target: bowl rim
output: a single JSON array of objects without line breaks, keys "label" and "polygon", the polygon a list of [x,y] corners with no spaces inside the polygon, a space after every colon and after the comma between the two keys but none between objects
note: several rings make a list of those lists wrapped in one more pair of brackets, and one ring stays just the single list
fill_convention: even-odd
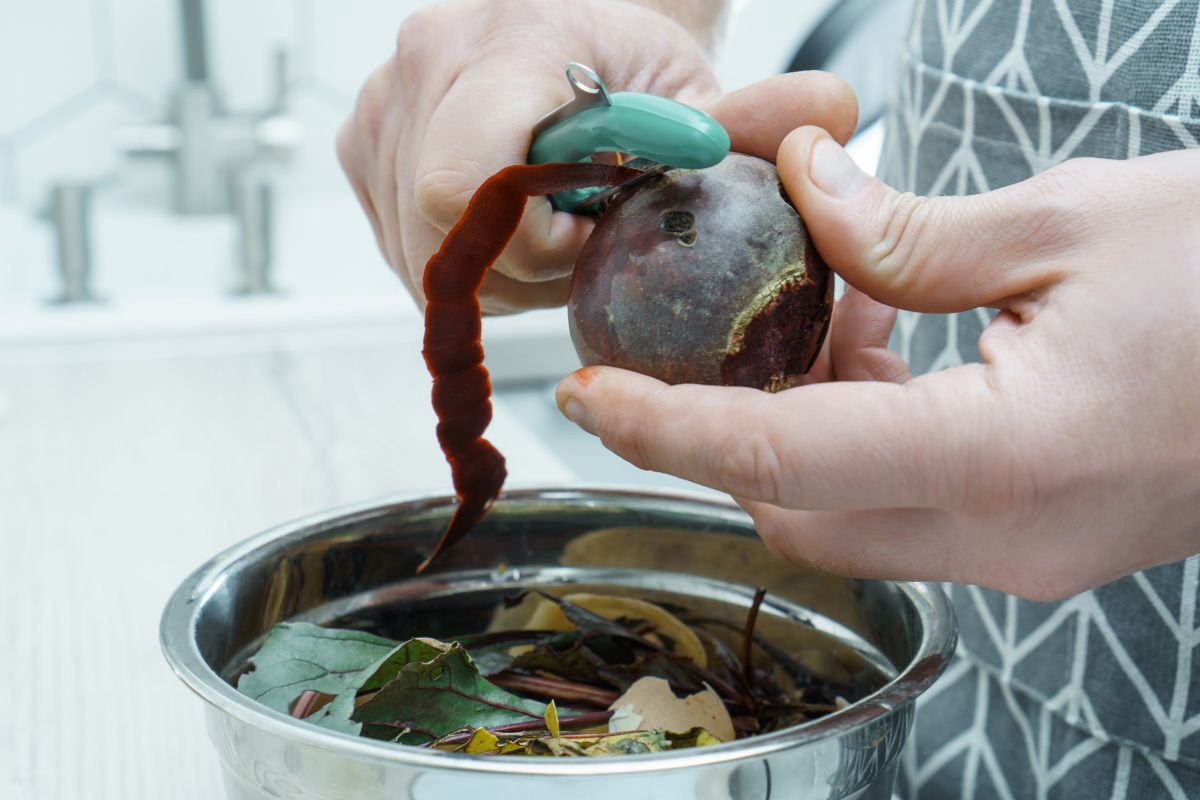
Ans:
[{"label": "bowl rim", "polygon": [[[635,756],[610,756],[600,759],[501,759],[407,747],[324,729],[268,708],[241,694],[208,665],[198,649],[194,632],[204,601],[219,588],[229,570],[254,552],[288,537],[303,538],[362,519],[404,511],[411,513],[452,506],[456,496],[413,493],[366,500],[307,515],[263,531],[221,551],[187,576],[171,595],[160,618],[160,646],[169,666],[184,684],[216,710],[240,722],[282,739],[364,760],[416,768],[499,774],[585,776],[672,771],[759,759],[814,742],[842,738],[913,703],[948,667],[957,642],[957,622],[952,606],[941,588],[931,583],[890,581],[914,607],[922,624],[921,639],[913,658],[893,679],[871,695],[825,717],[779,731],[703,748]],[[732,499],[707,492],[609,485],[567,483],[507,488],[496,503],[538,500],[577,501],[608,498],[647,503],[669,502],[742,522],[751,519]]]}]

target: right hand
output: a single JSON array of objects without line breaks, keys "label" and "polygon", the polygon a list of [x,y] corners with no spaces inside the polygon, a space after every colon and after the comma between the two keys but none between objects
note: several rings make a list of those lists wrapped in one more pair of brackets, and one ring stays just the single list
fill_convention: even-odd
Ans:
[{"label": "right hand", "polygon": [[[563,72],[567,62],[578,61],[593,67],[612,89],[648,92],[704,108],[725,125],[737,151],[772,159],[785,135],[797,126],[817,124],[843,143],[855,129],[856,107],[852,92],[841,80],[820,72],[779,76],[723,97],[701,47],[686,29],[662,14],[622,0],[462,0],[417,11],[400,28],[396,53],[369,78],[337,140],[340,160],[376,234],[382,252],[422,308],[421,277],[425,264],[463,211],[477,186],[506,165],[525,162],[535,122],[572,96]],[[553,210],[545,198],[532,198],[510,246],[485,279],[479,299],[485,313],[505,313],[566,303],[573,263],[593,224],[585,218]]]},{"label": "right hand", "polygon": [[[746,388],[664,384],[650,377],[608,367],[587,367],[561,383],[557,395],[564,413],[632,463],[733,493],[754,518],[759,534],[775,552],[792,561],[853,577],[977,584],[1035,600],[1059,600],[1135,572],[1200,554],[1200,337],[1200,149],[1161,153],[1128,160],[1076,159],[1008,187],[966,197],[914,197],[868,176],[823,131],[804,127],[788,137],[779,153],[779,175],[826,262],[861,293],[844,295],[832,318],[827,382],[769,394]],[[1000,311],[977,341],[982,360],[910,379],[898,355],[885,350],[888,318],[870,298],[923,313],[949,313],[990,306]]]}]

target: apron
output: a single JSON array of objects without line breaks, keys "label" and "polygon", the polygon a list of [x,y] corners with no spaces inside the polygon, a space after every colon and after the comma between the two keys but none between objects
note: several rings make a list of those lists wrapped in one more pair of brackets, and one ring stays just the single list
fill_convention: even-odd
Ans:
[{"label": "apron", "polygon": [[[973,586],[948,586],[960,621],[960,657],[920,704],[912,738],[904,753],[898,792],[909,800],[976,798],[1200,798],[1200,621],[1196,602],[1200,562],[1195,558],[1140,573],[1059,603],[1034,603]],[[928,195],[958,195],[982,192],[1016,182],[1072,157],[1128,158],[1161,151],[1200,146],[1200,0],[917,0],[912,27],[906,40],[879,175],[897,189]],[[978,360],[977,340],[992,313],[981,309],[951,316],[900,313],[892,343],[918,374]]]}]

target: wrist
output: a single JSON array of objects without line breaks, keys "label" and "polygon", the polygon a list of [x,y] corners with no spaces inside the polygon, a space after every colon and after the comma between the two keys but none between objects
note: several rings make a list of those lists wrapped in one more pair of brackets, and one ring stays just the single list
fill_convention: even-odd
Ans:
[{"label": "wrist", "polygon": [[711,55],[723,29],[727,16],[729,0],[624,0],[628,2],[653,10],[671,19],[686,29],[696,40],[707,54]]}]

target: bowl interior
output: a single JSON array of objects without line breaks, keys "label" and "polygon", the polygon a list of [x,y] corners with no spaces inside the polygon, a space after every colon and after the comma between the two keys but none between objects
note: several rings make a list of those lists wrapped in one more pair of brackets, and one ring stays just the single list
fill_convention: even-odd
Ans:
[{"label": "bowl interior", "polygon": [[273,624],[293,619],[363,629],[399,640],[417,635],[444,638],[481,631],[491,622],[502,599],[534,586],[556,592],[581,590],[636,594],[689,615],[711,617],[735,628],[743,622],[756,586],[769,590],[756,629],[791,659],[855,700],[875,690],[906,669],[931,647],[930,614],[902,584],[841,578],[783,563],[766,551],[747,516],[729,502],[691,497],[595,490],[534,490],[506,493],[472,533],[420,576],[414,570],[439,538],[453,508],[449,497],[385,504],[297,523],[268,533],[213,561],[194,588],[201,600],[193,612],[195,644],[208,667],[232,684]]}]

